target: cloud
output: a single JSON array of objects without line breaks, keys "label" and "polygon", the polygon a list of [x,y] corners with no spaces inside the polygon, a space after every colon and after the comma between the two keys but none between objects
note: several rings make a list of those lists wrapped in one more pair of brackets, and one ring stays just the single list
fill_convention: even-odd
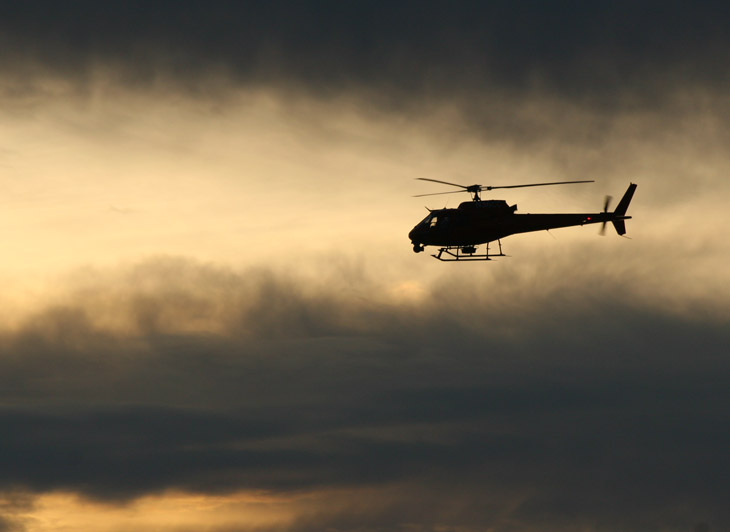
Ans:
[{"label": "cloud", "polygon": [[26,513],[33,509],[33,498],[27,494],[12,490],[7,491],[0,491],[0,532],[25,532],[28,521],[25,517]]},{"label": "cloud", "polygon": [[[728,464],[727,328],[726,320],[700,321],[651,305],[632,305],[613,280],[587,305],[584,298],[590,285],[530,296],[516,283],[480,287],[451,281],[417,303],[388,299],[369,274],[359,275],[361,285],[344,291],[351,274],[332,275],[328,284],[316,284],[303,276],[260,270],[237,272],[167,258],[74,286],[62,305],[48,308],[3,333],[0,348],[2,384],[2,487],[43,492],[65,490],[108,501],[125,501],[170,490],[218,494],[247,490],[322,496],[322,512],[299,515],[301,531],[328,524],[335,530],[355,530],[369,526],[395,530],[410,520],[425,530],[438,526],[531,530],[546,526],[566,530],[606,526],[634,530],[687,529],[700,520],[728,523],[723,486]],[[357,490],[390,493],[354,503]],[[96,281],[109,287],[103,294],[88,288]]]},{"label": "cloud", "polygon": [[315,2],[304,5],[289,1],[240,5],[235,2],[218,2],[214,7],[198,1],[141,3],[113,2],[103,6],[87,1],[68,6],[43,1],[4,6],[1,13],[3,41],[1,61],[6,68],[27,72],[40,68],[86,80],[97,66],[114,69],[122,83],[151,85],[163,75],[194,87],[205,87],[209,79],[221,73],[241,83],[286,85],[328,96],[356,87],[367,89],[371,97],[405,103],[410,99],[450,94],[474,95],[488,88],[511,92],[546,88],[569,100],[584,99],[611,104],[618,95],[631,94],[647,105],[661,98],[667,88],[692,84],[722,86],[721,67],[727,60],[726,6],[719,1],[690,6],[655,2],[586,5],[564,2],[526,8],[508,2],[450,5],[406,1],[389,4]]}]

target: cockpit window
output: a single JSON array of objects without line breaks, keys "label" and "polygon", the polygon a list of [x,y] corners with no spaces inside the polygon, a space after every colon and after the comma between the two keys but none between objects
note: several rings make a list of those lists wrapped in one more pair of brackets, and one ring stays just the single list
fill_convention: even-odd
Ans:
[{"label": "cockpit window", "polygon": [[418,225],[424,225],[430,227],[428,228],[433,228],[437,226],[441,227],[441,226],[447,222],[449,216],[440,216],[436,213],[431,213],[423,219]]}]

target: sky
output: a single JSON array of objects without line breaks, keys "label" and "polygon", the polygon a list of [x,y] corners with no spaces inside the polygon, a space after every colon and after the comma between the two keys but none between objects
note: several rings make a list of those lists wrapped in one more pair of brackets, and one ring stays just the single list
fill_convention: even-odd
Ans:
[{"label": "sky", "polygon": [[[0,532],[122,531],[295,532],[705,532],[729,529],[730,428],[730,151],[730,13],[725,2],[343,2],[53,1],[0,2],[0,214],[3,248],[0,282]],[[618,200],[630,182],[639,184],[628,212],[627,238],[589,226],[507,237],[502,243],[509,258],[451,265],[414,252],[406,234],[432,208],[455,207],[469,196],[412,197],[445,189],[415,178],[495,185],[590,179],[592,184],[494,191],[490,197],[518,205],[518,212],[599,212],[607,194]]]}]

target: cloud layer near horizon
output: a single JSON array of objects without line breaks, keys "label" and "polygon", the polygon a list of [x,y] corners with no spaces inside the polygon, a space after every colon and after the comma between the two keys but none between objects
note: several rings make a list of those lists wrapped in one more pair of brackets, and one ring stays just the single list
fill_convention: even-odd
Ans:
[{"label": "cloud layer near horizon", "polygon": [[[730,472],[726,458],[728,397],[727,321],[698,321],[690,315],[674,315],[651,305],[638,307],[615,281],[596,290],[580,284],[567,291],[553,290],[529,302],[515,287],[490,291],[488,281],[468,292],[437,287],[413,303],[381,294],[371,278],[339,272],[327,286],[299,277],[254,270],[236,273],[170,259],[140,265],[115,281],[105,278],[101,294],[87,281],[61,303],[33,316],[1,335],[3,488],[35,492],[66,491],[112,502],[173,490],[218,494],[263,490],[272,494],[341,492],[343,508],[324,507],[317,517],[289,508],[302,521],[286,530],[382,528],[392,531],[411,519],[425,530],[441,526],[463,529],[582,530],[587,526],[647,530],[684,530],[699,521],[726,522],[724,480]],[[354,515],[344,494],[363,489],[385,490],[391,496],[361,501]],[[536,276],[550,286],[557,286],[546,273]]]}]

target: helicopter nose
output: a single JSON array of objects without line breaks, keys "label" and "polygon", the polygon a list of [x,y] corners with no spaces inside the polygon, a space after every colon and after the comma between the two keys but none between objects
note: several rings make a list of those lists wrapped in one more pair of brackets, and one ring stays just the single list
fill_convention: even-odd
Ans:
[{"label": "helicopter nose", "polygon": [[422,231],[415,227],[409,233],[408,235],[413,245],[413,251],[417,253],[424,251],[424,246],[421,241],[420,236]]},{"label": "helicopter nose", "polygon": [[417,227],[414,227],[408,234],[409,239],[414,242],[418,241],[418,239],[420,232]]}]

